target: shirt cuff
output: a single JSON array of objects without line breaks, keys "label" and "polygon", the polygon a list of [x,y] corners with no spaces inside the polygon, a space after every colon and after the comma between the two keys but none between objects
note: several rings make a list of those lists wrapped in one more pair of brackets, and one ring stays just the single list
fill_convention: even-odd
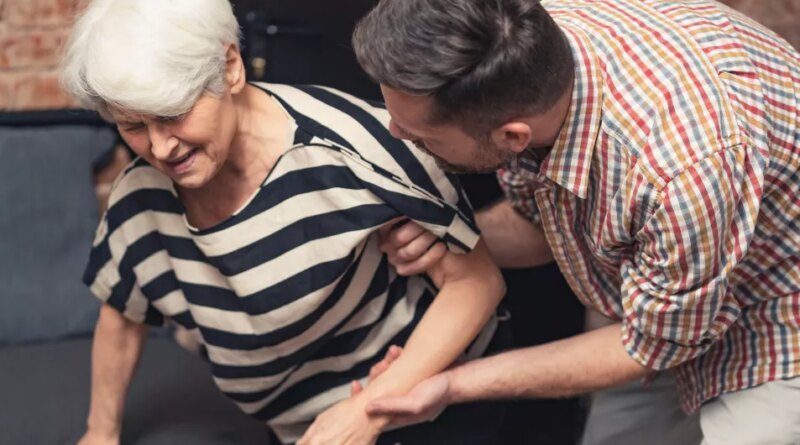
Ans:
[{"label": "shirt cuff", "polygon": [[676,367],[702,354],[708,347],[704,345],[692,346],[683,345],[664,339],[647,336],[628,323],[624,323],[622,329],[622,343],[628,354],[638,363],[651,370],[664,370]]}]

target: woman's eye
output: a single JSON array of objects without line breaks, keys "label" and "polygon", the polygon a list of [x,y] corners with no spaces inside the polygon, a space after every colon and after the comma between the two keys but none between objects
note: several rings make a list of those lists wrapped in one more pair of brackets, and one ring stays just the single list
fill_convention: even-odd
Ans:
[{"label": "woman's eye", "polygon": [[181,115],[177,116],[158,117],[157,120],[162,123],[175,123],[180,121],[184,119],[186,115]]},{"label": "woman's eye", "polygon": [[145,128],[143,124],[132,124],[130,125],[122,125],[121,129],[126,132],[136,132],[141,130]]}]

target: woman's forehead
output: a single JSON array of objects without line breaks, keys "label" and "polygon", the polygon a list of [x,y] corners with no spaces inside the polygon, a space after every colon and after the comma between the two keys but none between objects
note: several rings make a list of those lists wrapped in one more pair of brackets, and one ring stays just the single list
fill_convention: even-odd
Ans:
[{"label": "woman's forehead", "polygon": [[109,113],[115,122],[139,122],[144,120],[148,116],[129,110],[122,109],[117,107],[109,107],[108,110]]}]

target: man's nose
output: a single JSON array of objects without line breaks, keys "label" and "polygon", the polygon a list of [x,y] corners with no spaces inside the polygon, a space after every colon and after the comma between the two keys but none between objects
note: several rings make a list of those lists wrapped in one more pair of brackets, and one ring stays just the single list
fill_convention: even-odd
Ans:
[{"label": "man's nose", "polygon": [[395,124],[393,120],[390,120],[388,129],[389,129],[390,134],[394,137],[398,139],[407,139],[403,137],[402,131],[401,133],[398,128]]}]

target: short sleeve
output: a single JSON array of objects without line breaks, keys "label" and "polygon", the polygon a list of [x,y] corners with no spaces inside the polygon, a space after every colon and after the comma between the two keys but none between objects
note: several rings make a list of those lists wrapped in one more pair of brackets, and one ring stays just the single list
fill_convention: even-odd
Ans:
[{"label": "short sleeve", "polygon": [[351,168],[363,185],[400,216],[406,217],[420,225],[443,240],[450,251],[461,253],[470,252],[477,244],[480,238],[480,233],[475,222],[474,213],[467,197],[456,175],[446,173],[438,167],[433,159],[409,145],[407,153],[413,156],[414,163],[407,161],[398,164],[404,167],[402,171],[390,170],[369,162],[354,153],[345,152],[352,163]]},{"label": "short sleeve", "polygon": [[506,197],[510,204],[516,211],[535,224],[541,224],[541,217],[535,199],[535,188],[533,183],[518,172],[508,168],[504,168],[497,171],[498,182]]},{"label": "short sleeve", "polygon": [[132,267],[126,267],[125,253],[129,251],[122,240],[114,237],[110,233],[107,213],[100,222],[83,277],[84,282],[95,296],[115,309],[131,321],[152,326],[161,326],[164,322],[164,317],[149,301],[143,293],[136,280]]},{"label": "short sleeve", "polygon": [[729,289],[730,273],[744,257],[755,230],[763,178],[763,157],[757,152],[738,146],[718,152],[688,168],[667,184],[643,228],[637,235],[637,247],[634,257],[622,264],[622,299],[625,315],[623,326],[623,343],[631,357],[644,366],[653,369],[667,369],[696,358],[718,341],[739,316],[742,308]]}]

